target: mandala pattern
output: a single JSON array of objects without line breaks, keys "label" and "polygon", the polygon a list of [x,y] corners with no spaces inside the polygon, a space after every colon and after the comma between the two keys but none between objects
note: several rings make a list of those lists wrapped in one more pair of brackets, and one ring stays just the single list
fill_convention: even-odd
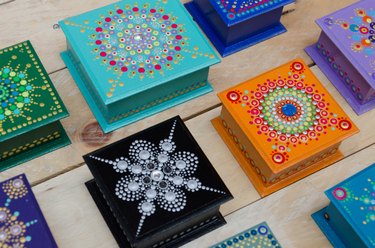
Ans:
[{"label": "mandala pattern", "polygon": [[236,235],[222,242],[211,247],[212,248],[227,248],[238,247],[245,248],[262,247],[279,248],[281,247],[277,240],[274,236],[272,232],[266,223],[262,223],[250,229]]},{"label": "mandala pattern", "polygon": [[12,212],[9,208],[13,200],[21,199],[27,195],[28,191],[22,176],[12,180],[10,180],[3,184],[2,188],[4,192],[8,197],[6,200],[4,205],[0,207],[0,247],[10,247],[19,248],[28,247],[27,243],[31,241],[32,237],[27,234],[27,229],[34,224],[39,223],[37,219],[26,222],[20,218],[20,212],[16,211]]},{"label": "mandala pattern", "polygon": [[336,21],[336,24],[340,25],[343,29],[348,30],[350,34],[349,38],[353,40],[352,46],[352,50],[356,52],[363,52],[367,56],[371,56],[375,55],[375,11],[371,10],[367,11],[363,9],[355,9],[355,15],[350,22],[340,19]]},{"label": "mandala pattern", "polygon": [[117,182],[115,193],[118,198],[128,202],[139,202],[138,207],[141,217],[137,231],[137,235],[139,234],[147,216],[150,216],[156,212],[158,206],[162,209],[169,212],[178,212],[184,209],[187,203],[186,191],[193,192],[200,190],[205,190],[215,192],[221,194],[225,194],[225,192],[204,186],[199,179],[193,176],[199,165],[198,157],[193,153],[185,151],[176,151],[177,148],[173,138],[176,122],[174,122],[169,137],[163,140],[157,145],[144,140],[137,140],[132,143],[129,150],[129,157],[120,157],[113,161],[108,159],[92,156],[89,157],[107,164],[111,165],[116,172],[125,175]]},{"label": "mandala pattern", "polygon": [[338,129],[344,131],[352,129],[352,123],[345,118],[339,117],[334,113],[330,111],[330,103],[326,102],[325,98],[325,94],[316,90],[315,84],[308,84],[305,80],[304,73],[305,69],[303,64],[299,62],[294,62],[291,66],[287,77],[280,77],[258,85],[255,91],[247,91],[242,92],[237,90],[231,91],[227,94],[228,100],[233,104],[239,104],[246,109],[250,117],[249,125],[255,125],[258,129],[258,135],[266,135],[269,143],[272,147],[272,152],[270,155],[274,163],[278,164],[282,164],[288,161],[289,154],[294,146],[301,145],[306,145],[313,140],[319,140],[320,136],[326,134],[329,130],[334,131]]}]

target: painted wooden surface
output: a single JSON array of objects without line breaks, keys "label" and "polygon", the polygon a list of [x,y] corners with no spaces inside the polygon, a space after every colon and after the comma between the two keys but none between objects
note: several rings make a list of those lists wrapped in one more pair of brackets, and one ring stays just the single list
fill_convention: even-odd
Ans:
[{"label": "painted wooden surface", "polygon": [[[60,20],[111,3],[111,0],[35,0],[0,0],[0,47],[5,47],[30,38],[35,47],[69,111],[71,116],[62,122],[72,142],[71,146],[61,149],[17,167],[0,173],[0,181],[24,172],[28,176],[54,235],[60,247],[116,247],[116,244],[86,189],[83,183],[92,178],[82,159],[82,155],[135,133],[176,115],[181,116],[235,197],[235,199],[223,206],[221,211],[226,217],[228,225],[186,246],[187,247],[205,247],[266,220],[269,224],[284,247],[329,247],[329,243],[308,215],[324,206],[327,202],[323,194],[324,190],[364,168],[375,160],[375,133],[372,128],[375,123],[375,111],[371,111],[361,116],[357,116],[337,91],[304,52],[303,48],[315,42],[320,32],[313,20],[354,2],[354,0],[298,0],[296,4],[288,7],[281,20],[289,32],[223,59],[222,63],[212,67],[209,78],[216,91],[209,94],[128,126],[108,135],[102,133],[85,101],[59,56],[65,47],[65,40],[61,30],[53,26]],[[210,120],[220,114],[220,106],[216,93],[284,63],[296,57],[302,57],[312,68],[314,72],[361,130],[361,133],[344,142],[341,147],[345,159],[262,200],[212,126]]]}]

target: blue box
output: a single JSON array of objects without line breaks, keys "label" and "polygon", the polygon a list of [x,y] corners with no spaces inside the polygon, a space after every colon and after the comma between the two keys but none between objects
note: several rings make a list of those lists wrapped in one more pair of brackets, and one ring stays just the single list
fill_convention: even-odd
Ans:
[{"label": "blue box", "polygon": [[188,13],[179,1],[167,1],[163,0],[151,1],[142,0],[132,1],[122,1],[61,21],[60,25],[67,38],[67,51],[62,53],[62,57],[104,132],[108,132],[206,93],[213,91],[207,80],[210,65],[221,62]]},{"label": "blue box", "polygon": [[295,1],[293,0],[204,0],[194,0],[186,5],[186,7],[220,53],[224,57],[239,51],[280,34],[286,32],[285,28],[280,22],[282,11],[284,6]]},{"label": "blue box", "polygon": [[325,193],[331,202],[328,206],[312,215],[317,224],[330,241],[334,247],[338,248],[343,247],[354,247],[358,248],[367,247],[375,247],[375,163],[371,166],[339,184],[328,190]]}]

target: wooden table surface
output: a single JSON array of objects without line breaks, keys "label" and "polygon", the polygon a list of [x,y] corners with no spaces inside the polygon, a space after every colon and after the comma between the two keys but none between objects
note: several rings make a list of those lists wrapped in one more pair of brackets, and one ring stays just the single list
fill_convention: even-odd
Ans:
[{"label": "wooden table surface", "polygon": [[[375,125],[375,110],[360,116],[356,115],[347,103],[302,49],[317,41],[320,31],[313,20],[355,2],[354,0],[298,0],[295,4],[288,6],[282,18],[282,22],[287,28],[288,32],[223,59],[221,63],[211,68],[209,78],[214,88],[214,92],[150,117],[106,135],[101,132],[90,110],[59,55],[65,49],[66,43],[62,32],[55,24],[60,20],[114,2],[110,0],[0,0],[0,48],[4,47],[29,39],[34,46],[70,113],[70,117],[62,121],[63,125],[72,141],[72,145],[8,170],[0,174],[1,181],[24,172],[27,176],[59,247],[116,247],[117,245],[84,185],[92,176],[83,161],[82,155],[135,133],[176,115],[181,116],[196,139],[233,194],[235,198],[220,209],[229,224],[186,245],[185,247],[206,247],[253,226],[263,221],[267,221],[282,245],[286,247],[331,247],[328,241],[309,216],[329,203],[323,191],[368,166],[375,160],[375,133],[371,125]],[[362,131],[343,143],[341,149],[345,158],[329,167],[318,172],[269,196],[261,198],[245,175],[228,149],[211,125],[210,120],[218,115],[221,107],[216,94],[225,89],[298,57],[303,58],[326,87]]]}]

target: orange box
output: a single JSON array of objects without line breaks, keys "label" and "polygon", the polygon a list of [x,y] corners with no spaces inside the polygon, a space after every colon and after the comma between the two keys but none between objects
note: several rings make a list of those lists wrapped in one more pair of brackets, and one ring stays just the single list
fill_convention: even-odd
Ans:
[{"label": "orange box", "polygon": [[234,155],[245,172],[250,179],[261,196],[270,194],[343,158],[338,148],[342,141],[360,131],[301,59],[293,61],[218,94],[223,106],[220,117],[211,121]]}]

